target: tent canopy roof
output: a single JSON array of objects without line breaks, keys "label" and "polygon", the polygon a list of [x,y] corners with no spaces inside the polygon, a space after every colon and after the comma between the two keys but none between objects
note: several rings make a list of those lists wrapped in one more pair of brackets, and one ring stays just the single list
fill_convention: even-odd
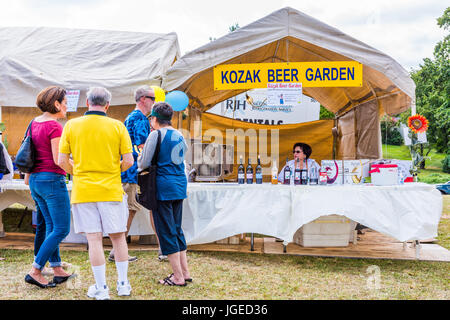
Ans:
[{"label": "tent canopy roof", "polygon": [[40,27],[36,28],[28,27],[8,27],[0,29],[0,106],[34,106],[38,92],[49,85],[57,85],[70,89],[82,90],[79,105],[84,105],[86,91],[92,86],[103,86],[112,92],[112,105],[135,104],[133,93],[137,86],[144,84],[151,84],[160,85],[162,76],[180,55],[178,40],[176,33],[163,34],[98,30],[54,28]]},{"label": "tent canopy roof", "polygon": [[314,98],[329,110],[335,113],[342,113],[362,103],[377,98],[384,113],[395,114],[407,110],[415,100],[415,84],[405,69],[391,57],[353,38],[330,26],[294,9],[286,7],[186,54],[178,60],[168,71],[163,80],[162,87],[169,91],[176,89],[185,91],[191,97],[191,105],[204,112],[216,104],[246,90],[227,90],[213,91],[213,67],[222,64],[289,62],[324,61],[356,61],[363,64],[363,87],[315,88],[303,88],[303,93]]}]

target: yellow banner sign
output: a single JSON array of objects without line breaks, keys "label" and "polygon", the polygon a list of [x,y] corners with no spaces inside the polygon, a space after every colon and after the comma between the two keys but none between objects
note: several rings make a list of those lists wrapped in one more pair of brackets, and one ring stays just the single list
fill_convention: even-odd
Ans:
[{"label": "yellow banner sign", "polygon": [[362,86],[362,64],[354,61],[335,61],[331,62],[303,62],[281,63],[243,64],[239,64],[219,65],[214,68],[214,90],[254,89],[252,88],[267,88],[268,84],[273,83],[302,83],[303,87],[358,87]]}]

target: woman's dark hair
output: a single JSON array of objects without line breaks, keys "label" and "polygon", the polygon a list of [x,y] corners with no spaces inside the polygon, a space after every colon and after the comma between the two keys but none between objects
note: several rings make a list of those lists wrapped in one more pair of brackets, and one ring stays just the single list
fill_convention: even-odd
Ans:
[{"label": "woman's dark hair", "polygon": [[171,119],[173,115],[173,110],[171,106],[168,103],[164,102],[159,102],[155,104],[154,103],[152,110],[153,111],[154,111],[163,117],[168,119],[170,120],[159,119],[161,118],[156,117],[156,121],[161,125],[172,125],[170,118]]},{"label": "woman's dark hair", "polygon": [[43,112],[48,112],[52,114],[55,114],[59,112],[55,105],[55,101],[62,103],[66,94],[66,90],[60,87],[56,86],[51,86],[44,89],[38,94],[36,102],[37,107]]},{"label": "woman's dark hair", "polygon": [[293,148],[293,152],[294,152],[296,147],[300,147],[308,160],[312,152],[312,148],[308,144],[299,142],[299,143],[294,144]]}]

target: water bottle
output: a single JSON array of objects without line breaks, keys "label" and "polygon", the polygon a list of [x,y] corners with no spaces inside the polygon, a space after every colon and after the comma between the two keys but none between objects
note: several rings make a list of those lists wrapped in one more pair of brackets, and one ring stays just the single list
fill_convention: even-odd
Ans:
[{"label": "water bottle", "polygon": [[317,168],[313,167],[311,168],[310,177],[310,185],[318,185],[318,177]]}]

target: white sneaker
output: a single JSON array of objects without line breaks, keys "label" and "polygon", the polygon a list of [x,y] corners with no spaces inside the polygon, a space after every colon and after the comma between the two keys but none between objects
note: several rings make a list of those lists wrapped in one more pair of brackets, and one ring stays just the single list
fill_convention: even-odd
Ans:
[{"label": "white sneaker", "polygon": [[165,255],[160,254],[159,256],[158,254],[158,260],[161,261],[168,261],[168,257],[169,256]]},{"label": "white sneaker", "polygon": [[109,300],[110,298],[109,293],[109,289],[106,285],[103,289],[98,289],[96,285],[93,285],[89,287],[88,291],[87,296],[91,298],[95,298],[97,300]]},{"label": "white sneaker", "polygon": [[119,282],[118,280],[117,285],[117,290],[118,296],[130,296],[131,294],[131,286],[129,282],[130,281],[123,282]]}]

